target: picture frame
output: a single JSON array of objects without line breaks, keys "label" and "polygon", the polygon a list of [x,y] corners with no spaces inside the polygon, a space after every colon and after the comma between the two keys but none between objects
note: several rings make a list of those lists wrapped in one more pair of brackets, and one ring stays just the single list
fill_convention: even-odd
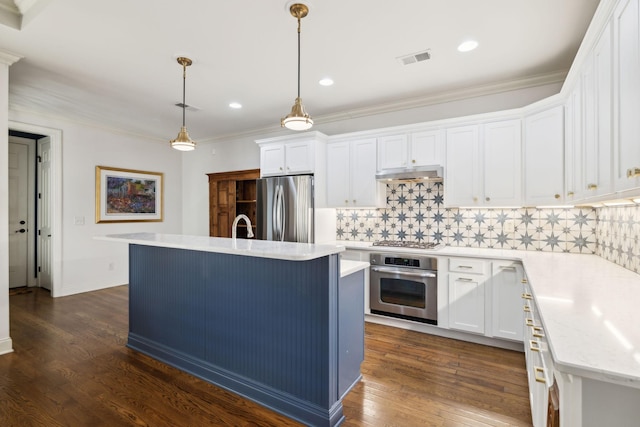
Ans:
[{"label": "picture frame", "polygon": [[96,166],[95,190],[96,218],[96,223],[135,222],[163,222],[163,181],[164,173],[102,166]]}]

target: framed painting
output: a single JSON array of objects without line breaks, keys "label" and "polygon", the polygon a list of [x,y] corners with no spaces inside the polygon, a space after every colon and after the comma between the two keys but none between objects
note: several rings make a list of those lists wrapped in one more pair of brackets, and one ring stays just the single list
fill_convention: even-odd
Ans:
[{"label": "framed painting", "polygon": [[134,170],[100,166],[96,166],[96,223],[131,222],[154,222],[163,221],[163,173]]}]

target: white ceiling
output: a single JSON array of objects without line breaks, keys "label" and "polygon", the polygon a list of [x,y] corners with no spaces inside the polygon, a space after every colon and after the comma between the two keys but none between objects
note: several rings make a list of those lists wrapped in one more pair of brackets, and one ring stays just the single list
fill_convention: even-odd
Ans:
[{"label": "white ceiling", "polygon": [[[120,0],[98,1],[76,0],[0,0],[0,49],[25,57],[10,67],[10,109],[35,111],[85,122],[92,122],[165,141],[176,137],[181,121],[181,110],[173,105],[182,100],[182,70],[175,57],[183,55],[195,61],[187,70],[186,102],[202,110],[187,112],[187,126],[193,140],[218,139],[238,134],[266,132],[278,128],[280,118],[288,113],[296,96],[297,58],[296,20],[289,14],[285,0]],[[417,105],[453,92],[510,81],[531,85],[531,81],[554,81],[566,74],[600,0],[314,0],[308,17],[302,19],[301,94],[305,106],[318,125],[353,115]],[[431,60],[403,67],[395,58],[430,48]],[[455,48],[469,37],[481,43],[476,50],[463,54]],[[12,28],[10,17],[18,11],[24,12],[21,29]],[[326,75],[336,80],[332,87],[322,87],[317,82]],[[235,111],[227,106],[234,100],[245,107]]]}]

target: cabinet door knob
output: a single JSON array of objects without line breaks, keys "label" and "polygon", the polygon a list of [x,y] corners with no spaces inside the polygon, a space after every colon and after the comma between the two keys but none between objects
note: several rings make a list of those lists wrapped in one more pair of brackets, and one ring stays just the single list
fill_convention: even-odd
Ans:
[{"label": "cabinet door knob", "polygon": [[353,203],[356,204],[356,200],[354,198]]},{"label": "cabinet door knob", "polygon": [[281,171],[284,169],[281,167],[279,167],[279,170]]},{"label": "cabinet door knob", "polygon": [[556,199],[560,199],[561,195],[560,197],[560,194],[555,194],[554,197]]},{"label": "cabinet door knob", "polygon": [[473,201],[476,202],[478,201],[478,198],[477,197],[473,197]]},{"label": "cabinet door knob", "polygon": [[567,195],[568,197],[572,197],[574,196],[574,192],[572,191],[568,192]]},{"label": "cabinet door knob", "polygon": [[345,200],[345,204],[348,204],[349,202],[349,200]]},{"label": "cabinet door knob", "polygon": [[587,189],[590,190],[595,190],[599,187],[595,184],[588,184]]},{"label": "cabinet door knob", "polygon": [[412,163],[415,164],[416,162],[415,158],[414,160],[413,158]]},{"label": "cabinet door knob", "polygon": [[489,202],[490,201],[490,197],[486,197],[485,200],[485,201]]}]

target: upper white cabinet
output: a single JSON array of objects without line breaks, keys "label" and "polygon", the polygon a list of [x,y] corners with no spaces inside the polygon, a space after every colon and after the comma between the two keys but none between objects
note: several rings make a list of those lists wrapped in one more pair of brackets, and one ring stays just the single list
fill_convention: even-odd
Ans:
[{"label": "upper white cabinet", "polygon": [[516,119],[447,129],[446,140],[447,159],[445,169],[445,202],[447,206],[518,206],[522,203],[521,184],[521,121]]},{"label": "upper white cabinet", "polygon": [[582,154],[583,150],[582,129],[582,89],[581,84],[577,84],[566,101],[565,142],[565,202],[570,203],[582,199],[584,186],[583,165],[583,159]]},{"label": "upper white cabinet", "polygon": [[613,138],[612,119],[612,57],[613,51],[611,31],[611,25],[607,25],[583,69],[582,78],[583,100],[583,116],[584,184],[583,193],[586,198],[605,195],[613,193],[612,176],[612,142]]},{"label": "upper white cabinet", "polygon": [[640,5],[638,0],[621,0],[613,13],[614,49],[613,61],[614,87],[614,160],[613,164],[614,170],[615,190],[620,191],[640,187],[640,120],[639,116],[640,108]]},{"label": "upper white cabinet", "polygon": [[381,207],[386,204],[385,185],[375,180],[376,168],[376,138],[337,142],[327,144],[327,207]]},{"label": "upper white cabinet", "polygon": [[398,168],[407,168],[431,165],[442,165],[444,162],[444,143],[441,130],[427,130],[408,134],[404,134],[389,136],[383,136],[378,138],[378,170],[382,170]]},{"label": "upper white cabinet", "polygon": [[261,153],[261,176],[271,176],[313,173],[315,170],[315,141],[311,140],[305,141],[263,145],[260,149]]},{"label": "upper white cabinet", "polygon": [[547,205],[563,203],[564,169],[564,111],[563,106],[556,106],[525,117],[524,162],[524,170],[525,204],[530,205]]}]

